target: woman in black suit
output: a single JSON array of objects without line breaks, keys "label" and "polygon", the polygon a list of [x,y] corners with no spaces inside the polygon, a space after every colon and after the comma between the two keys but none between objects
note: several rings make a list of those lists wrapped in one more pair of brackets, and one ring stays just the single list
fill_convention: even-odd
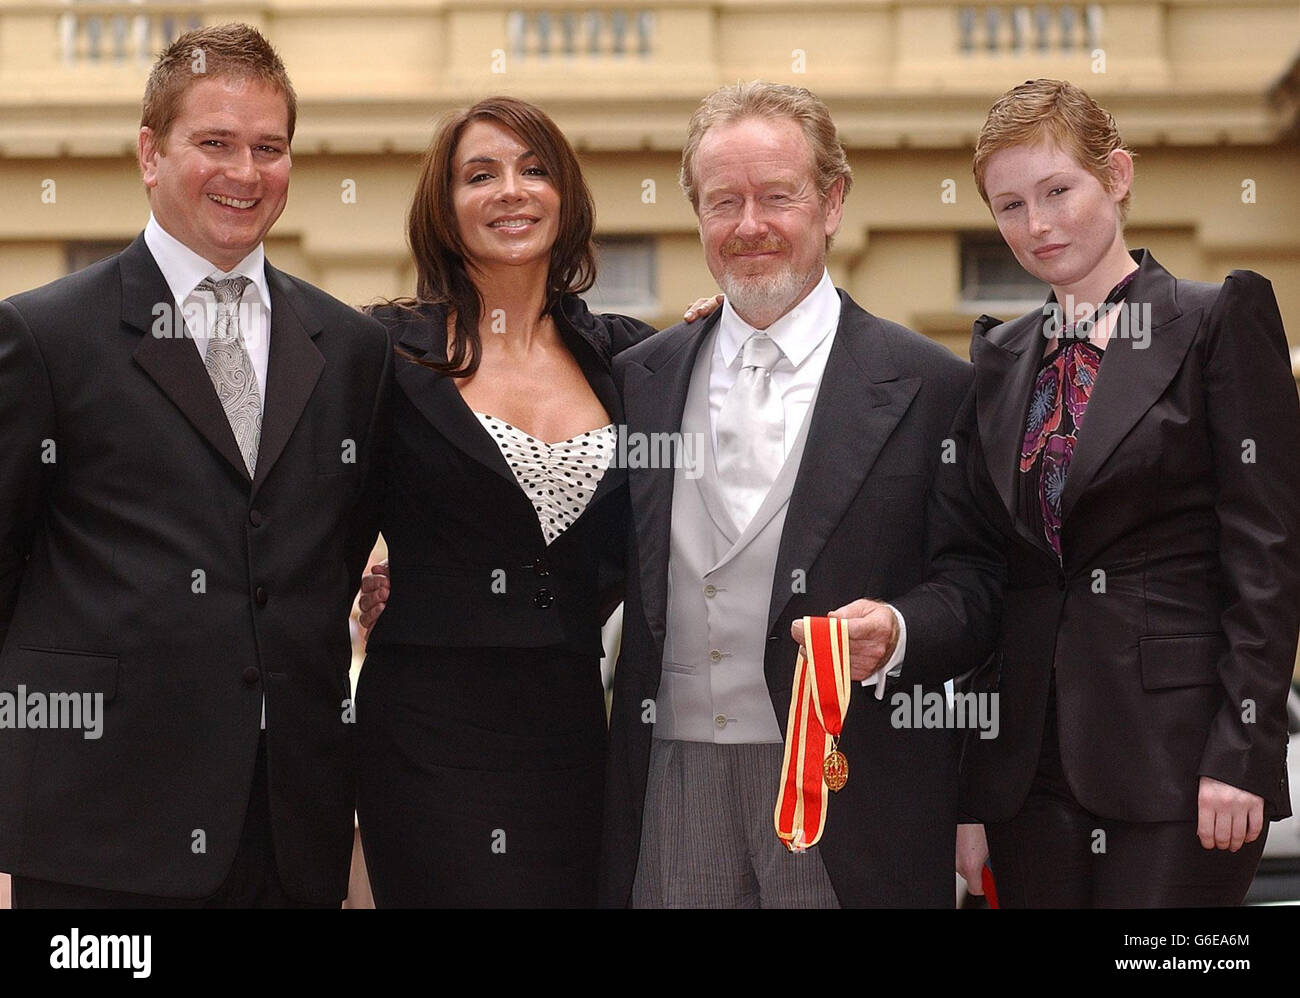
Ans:
[{"label": "woman in black suit", "polygon": [[[1285,704],[1300,620],[1300,412],[1280,316],[1269,282],[1255,273],[1234,270],[1221,285],[1176,280],[1145,249],[1129,253],[1122,232],[1134,167],[1110,115],[1068,82],[1036,79],[1011,90],[993,106],[977,143],[973,172],[1001,233],[1024,268],[1053,287],[1048,306],[1006,324],[982,316],[971,343],[976,376],[972,470],[1006,539],[1008,579],[1000,650],[971,686],[999,697],[1001,731],[997,739],[969,739],[963,762],[963,812],[983,822],[1000,903],[1007,907],[1142,907],[1240,904],[1257,867],[1269,820],[1288,815]],[[964,825],[958,839],[958,869],[974,884],[987,847],[979,825]]]},{"label": "woman in black suit", "polygon": [[371,636],[358,690],[359,824],[377,906],[561,906],[594,905],[606,741],[600,629],[616,599],[611,597],[627,525],[626,473],[614,460],[622,414],[610,372],[611,354],[654,330],[633,320],[591,315],[576,295],[592,286],[593,204],[572,149],[553,122],[534,105],[494,97],[450,118],[438,131],[426,157],[407,225],[418,272],[417,299],[378,308],[399,353],[383,521],[390,557],[391,593]]}]

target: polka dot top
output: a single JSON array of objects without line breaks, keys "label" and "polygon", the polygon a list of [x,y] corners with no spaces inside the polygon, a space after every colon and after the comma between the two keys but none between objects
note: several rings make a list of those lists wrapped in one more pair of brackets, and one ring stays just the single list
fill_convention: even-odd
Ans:
[{"label": "polka dot top", "polygon": [[610,424],[553,444],[536,439],[499,419],[484,413],[474,412],[497,444],[521,487],[535,509],[547,546],[551,543],[579,517],[590,501],[614,456],[615,446],[615,427]]}]

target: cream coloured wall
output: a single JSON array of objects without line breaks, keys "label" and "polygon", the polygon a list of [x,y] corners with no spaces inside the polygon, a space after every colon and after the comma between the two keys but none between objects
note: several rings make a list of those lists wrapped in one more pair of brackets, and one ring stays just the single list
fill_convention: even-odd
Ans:
[{"label": "cream coloured wall", "polygon": [[[1012,52],[1006,18],[993,52],[978,31],[972,51],[962,50],[958,4],[915,0],[661,0],[640,5],[603,0],[581,6],[603,20],[594,54],[579,31],[579,55],[541,54],[537,18],[571,9],[541,0],[381,0],[240,0],[236,2],[66,5],[38,0],[6,0],[0,14],[0,295],[60,277],[70,241],[130,239],[148,211],[133,163],[138,103],[152,48],[129,49],[125,61],[89,59],[88,19],[121,17],[154,30],[161,15],[255,22],[279,45],[301,97],[291,199],[267,246],[274,262],[354,303],[411,292],[414,281],[403,232],[421,150],[444,110],[490,92],[511,92],[543,103],[578,147],[597,203],[599,234],[653,238],[657,281],[653,322],[673,322],[685,303],[713,289],[701,256],[692,213],[676,186],[678,153],[690,111],[702,93],[719,83],[759,76],[807,85],[829,100],[857,177],[831,260],[832,272],[868,309],[915,326],[963,352],[971,315],[959,303],[959,233],[993,229],[969,174],[970,146],[988,104],[1004,87],[1041,72],[1075,78],[1108,104],[1140,156],[1129,236],[1183,276],[1218,280],[1233,266],[1259,269],[1272,279],[1294,343],[1300,344],[1300,150],[1284,137],[1296,124],[1269,97],[1272,85],[1294,68],[1300,37],[1289,0],[1177,0],[1104,3],[1097,51],[1074,48]],[[609,17],[649,13],[648,54],[614,54]],[[1055,32],[1069,4],[1047,0]],[[1255,203],[1242,203],[1242,181],[1254,182]],[[54,204],[42,199],[47,179],[57,186]],[[955,204],[940,197],[947,180],[954,182]]]}]

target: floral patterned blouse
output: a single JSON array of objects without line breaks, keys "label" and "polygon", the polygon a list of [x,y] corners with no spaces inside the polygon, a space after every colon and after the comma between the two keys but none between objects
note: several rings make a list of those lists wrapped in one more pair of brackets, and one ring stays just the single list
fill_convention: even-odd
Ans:
[{"label": "floral patterned blouse", "polygon": [[[1057,344],[1043,359],[1030,396],[1019,467],[1022,474],[1019,505],[1021,514],[1034,530],[1040,530],[1059,559],[1061,552],[1061,500],[1072,455],[1090,397],[1097,380],[1104,352],[1087,339],[1086,330],[1065,324],[1057,338]],[[1127,288],[1136,274],[1136,270],[1122,279],[1106,299],[1107,305],[1123,302]]]}]

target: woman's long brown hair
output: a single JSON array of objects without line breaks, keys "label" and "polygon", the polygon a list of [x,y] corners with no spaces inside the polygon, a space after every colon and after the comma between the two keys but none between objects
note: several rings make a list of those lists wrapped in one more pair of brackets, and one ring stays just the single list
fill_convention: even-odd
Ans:
[{"label": "woman's long brown hair", "polygon": [[450,359],[419,359],[419,363],[453,377],[472,377],[480,363],[482,346],[478,328],[483,299],[468,272],[463,241],[457,223],[452,189],[454,156],[462,134],[470,122],[491,120],[513,131],[535,155],[561,197],[558,233],[551,254],[543,316],[552,310],[563,293],[582,293],[591,287],[596,277],[593,245],[594,204],[572,146],[552,120],[539,107],[515,98],[500,96],[488,98],[463,111],[453,113],[440,125],[423,159],[420,177],[408,216],[408,238],[417,269],[416,299],[398,304],[415,305],[428,303],[443,305],[455,316],[455,340]]}]

